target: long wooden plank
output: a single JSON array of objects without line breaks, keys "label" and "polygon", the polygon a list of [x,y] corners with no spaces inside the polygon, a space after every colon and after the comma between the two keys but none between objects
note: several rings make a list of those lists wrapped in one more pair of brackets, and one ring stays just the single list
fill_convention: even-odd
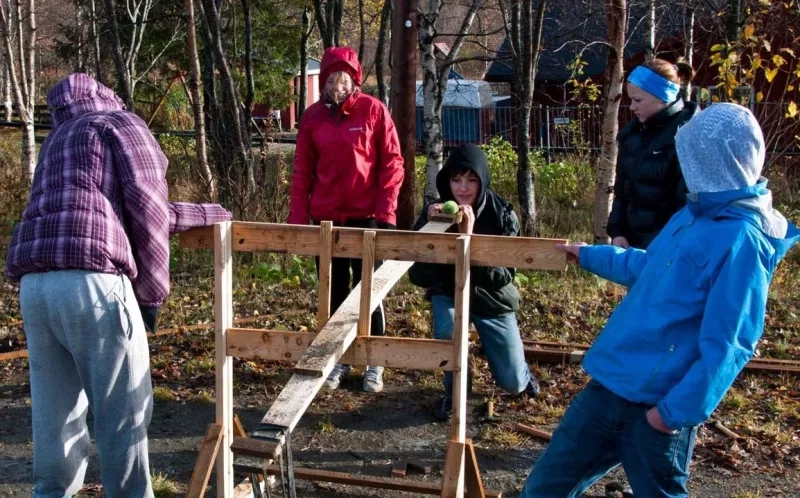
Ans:
[{"label": "long wooden plank", "polygon": [[205,496],[206,489],[222,440],[222,427],[218,424],[210,424],[200,448],[199,454],[191,476],[186,496],[188,498],[201,498]]},{"label": "long wooden plank", "polygon": [[[471,264],[477,266],[506,266],[520,269],[561,270],[566,269],[566,253],[557,249],[555,244],[566,243],[565,239],[554,239],[472,235]],[[431,222],[418,232],[391,230],[379,230],[375,247],[375,258],[381,260],[402,260],[454,264],[457,233],[437,233],[445,230],[450,226],[443,222]],[[314,256],[321,255],[320,227],[293,225],[238,222],[233,222],[235,251],[262,251]],[[332,257],[361,258],[363,249],[363,229],[334,227]],[[181,246],[194,248],[209,248],[205,229],[194,229],[181,234]],[[444,226],[444,230],[433,227],[437,225]]]},{"label": "long wooden plank", "polygon": [[[381,336],[358,337],[338,362],[358,366],[372,365],[415,370],[440,370],[449,371],[453,369],[452,352],[452,342],[440,340]],[[256,358],[275,361],[298,361],[316,336],[316,333],[257,329],[231,328],[228,332],[228,355],[239,358]]]},{"label": "long wooden plank", "polygon": [[[331,317],[326,325],[317,335],[295,366],[295,373],[281,392],[263,418],[262,423],[277,426],[286,427],[289,431],[293,430],[334,366],[356,338],[360,304],[361,284],[359,283]],[[413,263],[402,261],[386,261],[373,275],[371,307],[370,314]],[[446,222],[431,222],[422,227],[421,232],[441,232],[450,227]],[[385,234],[394,231],[384,231],[376,238],[376,243]]]},{"label": "long wooden plank", "polygon": [[[296,479],[341,484],[429,495],[439,495],[442,487],[440,483],[422,482],[393,478],[354,475],[349,473],[322,470],[299,467],[294,467],[294,475]],[[236,464],[236,471],[243,473],[261,472],[263,469],[259,460],[237,459]],[[281,469],[275,465],[269,465],[266,470],[268,475],[280,476]],[[502,491],[486,490],[486,498],[502,498]]]},{"label": "long wooden plank", "polygon": [[216,389],[216,423],[221,426],[221,449],[217,462],[217,498],[230,498],[234,487],[233,472],[233,458],[229,447],[233,439],[233,379],[233,359],[227,355],[227,331],[232,325],[233,316],[232,285],[233,270],[232,249],[232,222],[224,222],[214,225],[215,267],[215,313],[216,331],[215,335]]}]

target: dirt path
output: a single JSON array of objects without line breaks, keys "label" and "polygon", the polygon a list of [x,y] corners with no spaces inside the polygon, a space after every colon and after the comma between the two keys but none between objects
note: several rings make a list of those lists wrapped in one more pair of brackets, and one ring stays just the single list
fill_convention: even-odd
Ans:
[{"label": "dirt path", "polygon": [[[421,389],[406,374],[396,373],[388,380],[386,392],[376,395],[360,393],[360,377],[354,374],[338,392],[322,392],[312,405],[293,436],[295,465],[375,476],[389,476],[392,461],[409,460],[431,465],[434,470],[428,475],[411,475],[407,478],[435,482],[440,480],[448,425],[435,421],[429,409],[437,394],[435,388]],[[182,485],[188,483],[205,428],[214,418],[214,404],[191,402],[156,402],[153,419],[150,426],[151,472],[164,474]],[[30,496],[32,476],[32,450],[28,383],[23,369],[15,369],[13,374],[4,377],[0,386],[0,497]],[[481,396],[470,400],[471,419],[469,434],[475,442],[486,488],[502,490],[503,496],[515,497],[535,459],[545,447],[537,439],[520,439],[519,444],[506,445],[495,442],[507,427],[502,423],[481,422]],[[692,495],[702,497],[798,497],[800,478],[796,469],[783,476],[767,475],[742,475],[705,463],[695,464],[691,481]],[[298,497],[402,497],[411,494],[322,483],[299,482]],[[265,395],[236,396],[236,411],[246,428],[253,428],[263,415],[269,402]],[[97,457],[93,456],[86,481],[88,491],[81,496],[103,496],[96,489],[99,482]],[[593,496],[601,496],[602,485],[591,490]],[[613,476],[622,479],[617,471]]]}]

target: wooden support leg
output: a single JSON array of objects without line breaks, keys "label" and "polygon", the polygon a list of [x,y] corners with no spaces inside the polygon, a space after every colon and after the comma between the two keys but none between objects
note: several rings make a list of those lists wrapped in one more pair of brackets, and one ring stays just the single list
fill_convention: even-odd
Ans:
[{"label": "wooden support leg", "polygon": [[219,424],[209,424],[205,437],[201,445],[197,461],[193,470],[186,496],[188,498],[202,498],[205,494],[206,490],[213,466],[217,456],[222,440],[223,433],[222,428]]},{"label": "wooden support leg", "polygon": [[440,498],[460,498],[463,496],[464,486],[465,444],[461,442],[450,440],[447,445],[441,491]]},{"label": "wooden support leg", "polygon": [[465,490],[467,498],[486,498],[486,493],[481,480],[480,472],[474,447],[472,441],[468,439],[465,444]]},{"label": "wooden support leg", "polygon": [[332,255],[332,221],[322,221],[320,224],[320,247],[319,266],[318,303],[317,330],[321,330],[325,325],[330,317],[331,277]]},{"label": "wooden support leg", "polygon": [[233,458],[230,446],[233,440],[233,388],[232,373],[233,359],[227,355],[227,332],[232,326],[233,313],[232,286],[233,271],[232,266],[232,222],[222,222],[215,225],[214,229],[215,261],[215,309],[216,331],[215,337],[216,371],[216,423],[221,429],[221,447],[217,461],[217,498],[230,498],[234,489],[233,474]]}]

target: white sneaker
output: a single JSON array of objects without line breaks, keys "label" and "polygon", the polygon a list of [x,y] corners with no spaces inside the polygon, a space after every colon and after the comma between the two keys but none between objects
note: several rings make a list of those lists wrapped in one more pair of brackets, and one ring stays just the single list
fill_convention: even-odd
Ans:
[{"label": "white sneaker", "polygon": [[383,379],[384,367],[380,366],[368,366],[365,371],[363,382],[363,391],[368,392],[377,393],[382,391],[384,386]]},{"label": "white sneaker", "polygon": [[337,389],[339,386],[341,381],[345,376],[349,374],[350,370],[350,366],[342,364],[337,364],[333,369],[324,383],[324,387],[331,389]]}]

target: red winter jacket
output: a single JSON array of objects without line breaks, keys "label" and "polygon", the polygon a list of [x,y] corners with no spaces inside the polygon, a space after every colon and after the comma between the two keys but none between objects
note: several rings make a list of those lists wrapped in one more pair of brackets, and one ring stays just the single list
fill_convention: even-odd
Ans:
[{"label": "red winter jacket", "polygon": [[[356,91],[344,103],[337,107],[320,100],[308,108],[303,115],[298,133],[291,184],[290,210],[288,222],[294,224],[308,224],[310,220],[343,222],[354,219],[375,219],[379,222],[396,224],[397,199],[404,175],[404,165],[397,133],[388,109],[380,100]],[[329,75],[336,71],[346,71],[352,78],[357,87],[361,85],[362,71],[355,52],[348,48],[337,47],[326,50],[321,64],[320,89],[322,94]]]}]

